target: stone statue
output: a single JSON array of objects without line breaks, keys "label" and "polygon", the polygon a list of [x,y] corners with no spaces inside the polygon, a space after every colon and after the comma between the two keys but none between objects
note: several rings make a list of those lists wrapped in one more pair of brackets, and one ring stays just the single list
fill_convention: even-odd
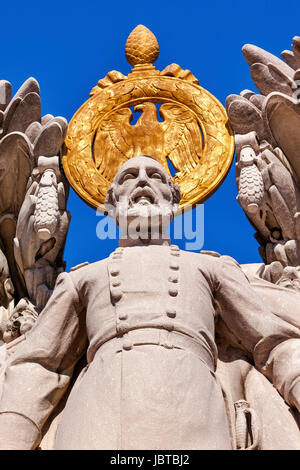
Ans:
[{"label": "stone statue", "polygon": [[[290,405],[300,409],[300,331],[269,312],[258,298],[238,264],[231,257],[185,252],[170,244],[163,230],[163,219],[176,211],[180,193],[161,165],[152,158],[142,156],[131,159],[118,171],[107,197],[117,221],[127,213],[128,224],[138,217],[139,226],[149,224],[146,238],[131,237],[121,238],[119,247],[109,258],[60,275],[53,293],[37,322],[11,359],[7,369],[0,409],[0,440],[2,448],[36,448],[40,443],[44,424],[66,390],[76,364],[87,348],[87,364],[73,386],[58,426],[55,449],[232,449],[229,423],[221,387],[215,375],[217,360],[217,348],[215,340],[215,323],[218,316],[237,338],[258,369],[271,380]],[[154,231],[151,225],[151,209],[160,216]],[[241,411],[236,426],[240,433]]]},{"label": "stone statue", "polygon": [[[299,279],[300,266],[299,235],[300,188],[299,153],[300,148],[299,133],[299,116],[300,112],[299,95],[300,37],[293,37],[292,51],[282,51],[282,60],[256,46],[248,44],[243,47],[243,54],[249,65],[252,78],[260,93],[245,89],[238,95],[230,95],[226,101],[227,112],[234,131],[237,153],[236,176],[237,174],[238,200],[251,224],[256,230],[255,237],[260,244],[259,251],[263,260],[262,264],[247,264],[242,267],[256,293],[272,312],[292,325],[300,328],[299,303]],[[256,401],[264,436],[264,447],[270,449],[289,448],[290,443],[285,440],[287,436],[298,436],[298,430],[290,420],[282,402],[270,407],[262,398],[263,394],[252,392],[260,389],[257,381],[245,380],[246,393],[250,402]],[[274,414],[281,421],[283,441],[272,432],[272,427],[267,426]]]},{"label": "stone statue", "polygon": [[237,173],[238,199],[249,220],[257,231],[255,236],[261,246],[259,250],[265,264],[258,267],[257,277],[293,290],[299,290],[300,242],[299,220],[300,206],[300,194],[299,190],[300,170],[298,155],[300,146],[299,129],[300,104],[299,100],[300,37],[294,37],[292,51],[285,51],[281,54],[284,61],[256,46],[246,44],[243,48],[243,53],[250,67],[251,75],[260,94],[245,89],[240,95],[230,95],[226,102],[229,119],[234,130],[237,149]]},{"label": "stone statue", "polygon": [[[227,110],[234,136],[222,104],[202,87],[192,73],[173,63],[160,72],[153,64],[159,53],[158,41],[148,29],[139,24],[128,37],[125,52],[132,69],[128,76],[113,70],[92,89],[89,99],[77,112],[67,128],[64,118],[40,115],[39,85],[29,78],[11,101],[11,84],[0,81],[1,92],[6,98],[0,110],[1,135],[0,148],[0,335],[5,344],[0,347],[0,448],[10,449],[300,449],[300,300],[299,219],[300,207],[298,150],[299,105],[292,92],[298,88],[300,40],[294,37],[293,52],[283,52],[285,63],[252,45],[243,50],[261,95],[246,90],[227,99]],[[234,137],[238,154],[237,169],[238,199],[257,234],[264,263],[240,266],[234,259],[211,252],[190,253],[172,245],[165,232],[171,219],[183,210],[207,199],[223,181],[233,159]],[[66,206],[68,190],[67,178],[79,196],[91,206],[106,212],[114,218],[122,232],[118,247],[108,258],[92,264],[84,263],[65,273],[62,255],[69,222]],[[132,108],[143,115],[132,127]],[[177,173],[171,178],[170,162]]]}]

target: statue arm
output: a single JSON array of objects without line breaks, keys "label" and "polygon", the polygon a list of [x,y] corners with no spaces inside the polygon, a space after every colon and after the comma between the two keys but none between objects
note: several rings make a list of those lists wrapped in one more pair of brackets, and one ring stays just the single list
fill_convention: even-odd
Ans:
[{"label": "statue arm", "polygon": [[50,414],[65,392],[71,378],[75,364],[85,351],[87,341],[85,321],[85,310],[73,282],[70,274],[63,273],[58,278],[54,292],[34,327],[26,336],[25,340],[12,357],[7,367],[2,397],[0,404],[0,449],[26,449],[35,448],[39,443],[43,426]]},{"label": "statue arm", "polygon": [[300,411],[300,330],[281,319],[269,311],[252,287],[236,261],[228,257],[220,257],[221,266],[218,277],[216,297],[219,307],[221,317],[227,328],[235,337],[237,341],[249,356],[253,358],[256,366],[263,374],[267,376],[289,405],[294,406]]}]

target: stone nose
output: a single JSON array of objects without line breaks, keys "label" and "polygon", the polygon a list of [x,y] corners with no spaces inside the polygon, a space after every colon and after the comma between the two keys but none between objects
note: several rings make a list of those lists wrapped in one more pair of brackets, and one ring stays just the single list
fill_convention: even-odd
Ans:
[{"label": "stone nose", "polygon": [[149,182],[148,177],[145,171],[140,171],[138,176],[137,185],[138,186],[144,187],[144,186],[148,185]]},{"label": "stone nose", "polygon": [[147,181],[143,179],[144,180],[139,180],[137,186],[139,186],[143,187],[147,186]]}]

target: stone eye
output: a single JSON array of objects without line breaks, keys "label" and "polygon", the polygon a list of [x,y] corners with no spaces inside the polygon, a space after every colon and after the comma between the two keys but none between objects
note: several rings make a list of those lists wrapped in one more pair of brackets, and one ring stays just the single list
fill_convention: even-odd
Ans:
[{"label": "stone eye", "polygon": [[157,172],[155,172],[151,174],[150,177],[155,179],[159,179],[162,180],[162,176]]},{"label": "stone eye", "polygon": [[134,179],[136,176],[132,173],[127,173],[123,178],[123,182],[130,179]]}]

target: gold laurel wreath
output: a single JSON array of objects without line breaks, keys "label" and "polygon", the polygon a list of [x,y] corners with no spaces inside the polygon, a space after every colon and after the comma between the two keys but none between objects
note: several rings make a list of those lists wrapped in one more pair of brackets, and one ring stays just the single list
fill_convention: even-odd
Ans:
[{"label": "gold laurel wreath", "polygon": [[[105,212],[104,203],[107,190],[120,166],[130,158],[142,154],[150,155],[156,158],[170,175],[168,160],[172,163],[176,171],[173,181],[179,184],[182,196],[179,209],[205,201],[218,188],[227,174],[233,159],[234,147],[234,139],[224,107],[214,96],[200,86],[197,80],[190,71],[181,69],[178,65],[172,64],[160,72],[152,65],[158,56],[159,49],[156,38],[146,27],[140,25],[133,30],[127,41],[125,50],[127,59],[134,67],[127,77],[116,71],[112,71],[93,88],[90,99],[83,104],[73,117],[68,128],[62,160],[65,173],[74,190],[86,203]],[[131,125],[132,116],[131,106],[137,112],[143,113],[135,125]],[[160,105],[159,113],[163,121],[157,119],[157,105]]]}]

